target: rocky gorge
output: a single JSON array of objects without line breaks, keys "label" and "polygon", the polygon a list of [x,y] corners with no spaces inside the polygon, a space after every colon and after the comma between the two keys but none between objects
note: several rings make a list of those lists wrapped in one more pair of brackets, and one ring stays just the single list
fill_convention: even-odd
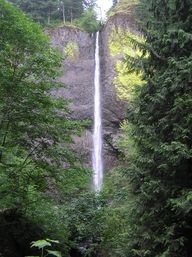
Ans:
[{"label": "rocky gorge", "polygon": [[[67,98],[70,102],[71,118],[79,120],[88,119],[93,121],[94,107],[94,72],[95,62],[94,58],[95,44],[95,33],[88,33],[75,27],[67,26],[63,26],[64,27],[46,29],[46,32],[50,35],[53,45],[61,50],[65,56],[66,50],[70,51],[63,61],[63,73],[59,80],[63,83],[63,87],[57,89],[52,93],[56,96]],[[126,109],[127,104],[119,98],[115,89],[114,80],[117,73],[115,67],[115,63],[123,56],[112,56],[109,47],[109,39],[112,31],[120,27],[125,30],[137,33],[137,28],[134,19],[132,15],[125,15],[120,13],[110,17],[100,32],[100,45],[101,67],[101,90],[102,112],[104,147],[103,153],[104,165],[104,169],[108,170],[112,168],[116,165],[117,161],[118,150],[116,144],[116,139],[118,138],[120,131],[120,124],[125,117]],[[74,147],[77,152],[81,154],[85,162],[85,166],[91,168],[92,144],[92,126],[88,129],[86,129],[81,137],[74,136]]]}]

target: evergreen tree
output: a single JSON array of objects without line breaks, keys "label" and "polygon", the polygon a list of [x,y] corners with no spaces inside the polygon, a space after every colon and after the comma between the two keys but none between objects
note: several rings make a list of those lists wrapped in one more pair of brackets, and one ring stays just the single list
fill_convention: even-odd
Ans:
[{"label": "evergreen tree", "polygon": [[191,47],[192,39],[192,29],[191,25],[192,19],[192,0],[172,0],[164,1],[154,0],[142,0],[140,8],[140,18],[146,41],[145,45],[134,41],[135,45],[143,51],[143,58],[135,60],[129,56],[126,61],[136,70],[142,69],[146,84],[137,90],[134,102],[134,111],[130,111],[129,118],[131,123],[132,135],[135,141],[135,146],[137,153],[133,158],[131,167],[129,167],[127,173],[132,186],[132,191],[135,197],[135,203],[131,210],[129,234],[126,256],[135,257],[143,256],[154,257],[190,257],[192,250],[192,180],[192,121],[191,117],[192,109],[192,81],[191,77],[192,63]]},{"label": "evergreen tree", "polygon": [[60,20],[61,21],[72,21],[72,20],[80,17],[84,11],[84,9],[88,7],[93,6],[94,2],[95,1],[73,0],[10,0],[12,3],[19,7],[25,12],[29,14],[35,21],[38,21],[42,23],[50,24],[51,22]]},{"label": "evergreen tree", "polygon": [[27,13],[36,21],[43,23],[50,23],[53,17],[58,11],[59,4],[57,0],[51,0],[47,1],[43,0],[34,0],[30,1],[26,0],[13,0],[9,1],[11,2],[22,9],[23,11]]}]

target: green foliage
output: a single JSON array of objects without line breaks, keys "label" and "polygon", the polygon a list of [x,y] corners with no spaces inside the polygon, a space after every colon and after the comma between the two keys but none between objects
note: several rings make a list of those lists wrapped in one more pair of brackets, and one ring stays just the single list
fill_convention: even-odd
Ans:
[{"label": "green foliage", "polygon": [[129,14],[133,12],[133,7],[139,3],[139,0],[113,0],[113,7],[109,10],[108,15],[111,16],[119,14]]},{"label": "green foliage", "polygon": [[[88,15],[88,11],[86,10],[92,9],[95,4],[95,1],[93,0],[88,1],[84,0],[48,0],[50,1],[44,0],[11,0],[9,1],[20,8],[25,12],[31,16],[34,20],[46,25],[70,22],[72,23],[74,19],[75,20],[80,18],[84,28],[86,21],[85,20]],[[89,19],[89,20],[92,24],[92,27],[94,22]],[[86,24],[87,28],[89,24]]]},{"label": "green foliage", "polygon": [[100,255],[109,256],[125,256],[124,243],[127,238],[127,234],[129,231],[129,216],[128,211],[132,206],[132,201],[133,199],[130,192],[130,188],[127,179],[120,170],[113,170],[112,174],[107,176],[103,190],[99,195],[94,192],[81,193],[76,199],[72,199],[71,203],[67,207],[65,219],[67,219],[70,227],[71,234],[73,238],[73,243],[72,241],[73,248],[83,248],[83,256],[96,256]]},{"label": "green foliage", "polygon": [[[50,256],[61,257],[62,257],[61,252],[57,251],[55,251],[47,249],[48,247],[52,247],[52,243],[57,244],[60,242],[56,240],[46,239],[47,240],[42,240],[34,241],[31,243],[31,247],[35,247],[41,250],[41,257],[52,255]],[[45,250],[48,253],[46,254],[45,255]]]},{"label": "green foliage", "polygon": [[[142,54],[135,57],[129,54],[125,58],[128,70],[132,69],[142,74],[142,80],[146,82],[142,87],[135,86],[135,96],[128,114],[128,128],[124,128],[125,134],[121,146],[125,152],[131,137],[134,141],[134,155],[125,154],[130,166],[123,170],[131,184],[131,190],[134,195],[135,201],[129,211],[129,230],[126,236],[125,256],[138,257],[138,256],[159,257],[171,256],[178,257],[191,257],[191,244],[192,218],[191,207],[191,191],[192,179],[191,172],[192,156],[191,147],[192,137],[191,116],[192,108],[191,71],[192,67],[191,56],[191,15],[190,11],[192,7],[191,1],[166,1],[162,2],[155,0],[142,0],[138,9],[143,30],[146,40],[145,44],[136,40],[132,40],[135,46],[139,48]],[[126,151],[130,149],[129,144]]]},{"label": "green foliage", "polygon": [[[51,97],[43,93],[49,90],[54,84],[53,79],[59,72],[55,69],[60,65],[61,58],[58,52],[51,47],[47,38],[41,31],[39,27],[26,18],[22,13],[1,0],[0,5],[1,14],[0,23],[1,33],[0,40],[1,44],[0,61],[0,74],[1,78],[0,87],[1,97],[0,95],[1,125],[0,130],[1,152],[0,156],[2,176],[1,177],[5,183],[2,189],[6,197],[13,193],[16,205],[23,200],[19,198],[24,198],[27,190],[27,186],[34,182],[37,177],[43,176],[43,165],[46,166],[46,162],[33,157],[39,155],[41,151],[43,156],[47,158],[52,147],[52,138],[56,136],[57,132],[51,124],[55,117],[57,103],[51,100]],[[46,135],[49,129],[50,136]],[[56,123],[60,121],[56,117]],[[46,149],[49,144],[50,150]],[[39,179],[39,186],[41,184]]]},{"label": "green foliage", "polygon": [[57,251],[49,250],[47,250],[48,254],[54,256],[58,257],[62,257],[61,252]]},{"label": "green foliage", "polygon": [[39,25],[35,24],[20,11],[5,1],[0,1],[0,81],[0,194],[1,196],[0,201],[1,209],[8,208],[15,208],[22,213],[30,220],[36,223],[43,231],[46,235],[60,239],[66,257],[69,250],[67,244],[70,240],[71,231],[67,220],[64,216],[68,217],[67,209],[65,205],[70,203],[71,199],[76,198],[81,192],[88,189],[90,173],[82,168],[81,161],[71,149],[73,143],[71,135],[80,134],[87,122],[74,121],[69,118],[69,112],[66,100],[61,98],[55,99],[52,95],[52,90],[60,86],[56,79],[60,72],[61,62],[63,57],[59,51],[51,47],[51,44],[48,38],[42,31]]},{"label": "green foliage", "polygon": [[100,225],[100,231],[101,242],[98,246],[99,251],[101,255],[114,257],[121,256],[127,256],[126,251],[128,242],[127,239],[127,235],[130,234],[130,211],[132,210],[134,203],[134,198],[131,192],[129,182],[126,177],[123,173],[123,168],[113,169],[110,175],[106,176],[103,191],[100,197],[101,201],[100,217],[99,223]]},{"label": "green foliage", "polygon": [[39,241],[34,241],[31,243],[31,247],[38,247],[38,249],[43,249],[44,247],[51,246],[51,243],[46,240],[37,240]]},{"label": "green foliage", "polygon": [[[125,59],[121,59],[116,62],[116,69],[118,73],[118,74],[114,80],[115,87],[118,95],[120,99],[124,100],[128,100],[130,101],[133,96],[133,92],[134,92],[136,87],[139,87],[145,84],[145,81],[142,80],[142,75],[144,74],[140,71],[133,71],[132,67],[128,63],[123,60]],[[141,36],[137,36],[129,32],[124,30],[119,27],[120,28],[114,28],[110,34],[109,43],[110,52],[112,56],[116,56],[121,55],[125,57],[125,56],[129,56],[129,58],[138,58],[142,55],[142,51],[137,47],[135,45],[133,42],[137,41],[138,42],[144,44],[144,40]]]},{"label": "green foliage", "polygon": [[[110,43],[112,54],[124,53],[124,61],[117,64],[118,76],[115,83],[123,88],[123,99],[130,99],[130,95],[134,95],[127,119],[122,125],[123,134],[118,143],[125,163],[121,168],[113,170],[106,179],[104,188],[100,195],[90,192],[90,171],[82,168],[80,160],[76,157],[71,149],[72,140],[71,135],[79,132],[84,124],[69,119],[67,103],[64,99],[55,99],[51,94],[51,90],[60,85],[55,81],[59,73],[62,57],[60,53],[51,47],[48,38],[42,32],[39,26],[34,24],[22,13],[6,2],[1,0],[0,5],[0,170],[0,200],[1,208],[16,208],[38,224],[49,237],[59,239],[63,251],[66,257],[71,248],[78,249],[83,246],[85,256],[138,257],[191,257],[192,210],[191,206],[192,198],[191,188],[192,144],[192,107],[191,72],[192,68],[191,45],[191,1],[172,0],[161,2],[157,0],[142,0],[139,8],[145,41],[127,32],[124,36],[120,30],[121,43],[116,39]],[[98,29],[92,9],[87,8],[86,14],[76,22],[89,32]],[[41,254],[43,257],[44,249],[57,241],[47,239],[33,242],[32,245],[42,250]],[[76,52],[76,47],[69,43],[66,55]],[[47,249],[46,255],[60,256],[59,252]],[[47,1],[42,18],[47,17],[47,5],[55,1]]]},{"label": "green foliage", "polygon": [[99,30],[101,26],[100,22],[98,21],[97,21],[95,12],[93,8],[88,8],[90,9],[87,9],[79,19],[74,21],[74,24],[88,32],[95,32]]},{"label": "green foliage", "polygon": [[77,44],[71,41],[72,42],[68,42],[66,46],[65,45],[64,54],[66,57],[70,57],[70,59],[74,59],[74,60],[78,58],[79,56],[79,48]]}]

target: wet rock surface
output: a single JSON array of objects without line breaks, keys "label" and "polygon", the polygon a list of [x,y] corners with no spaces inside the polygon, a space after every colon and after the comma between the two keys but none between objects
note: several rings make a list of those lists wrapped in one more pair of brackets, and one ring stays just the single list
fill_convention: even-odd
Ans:
[{"label": "wet rock surface", "polygon": [[[59,48],[63,53],[69,42],[73,42],[79,47],[74,57],[67,57],[63,62],[63,74],[59,80],[65,85],[59,89],[54,90],[53,94],[56,96],[62,96],[70,100],[70,106],[72,113],[70,114],[71,118],[80,120],[85,119],[89,119],[93,120],[94,114],[94,79],[95,57],[95,35],[87,33],[76,28],[66,26],[47,30],[47,32],[51,37],[53,45]],[[115,64],[122,56],[118,56],[112,57],[109,48],[109,41],[110,33],[115,29],[119,27],[137,34],[138,32],[133,17],[129,15],[118,14],[111,17],[103,28],[100,34],[101,75],[102,114],[103,126],[104,150],[103,149],[104,168],[107,170],[113,168],[117,163],[118,150],[116,144],[116,140],[119,134],[120,124],[125,117],[127,104],[119,99],[116,93],[113,82],[116,75]],[[77,152],[83,155],[85,166],[91,168],[92,164],[92,127],[84,132],[81,137],[74,136],[74,147]]]}]

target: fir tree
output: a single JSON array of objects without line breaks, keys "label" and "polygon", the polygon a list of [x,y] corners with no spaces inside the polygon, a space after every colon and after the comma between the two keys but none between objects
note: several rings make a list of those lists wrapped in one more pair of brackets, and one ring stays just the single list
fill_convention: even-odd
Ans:
[{"label": "fir tree", "polygon": [[127,256],[170,257],[190,257],[192,249],[191,235],[192,231],[192,152],[191,148],[192,144],[192,81],[191,77],[192,63],[191,47],[192,39],[191,15],[192,1],[174,0],[164,1],[152,0],[142,0],[140,7],[140,18],[144,35],[146,39],[146,45],[134,42],[143,52],[143,58],[135,60],[129,56],[127,60],[137,71],[139,66],[143,72],[146,84],[137,90],[134,105],[134,111],[130,112],[129,119],[132,124],[132,136],[135,140],[135,145],[137,152],[132,161],[132,165],[128,169],[128,176],[132,186],[132,191],[135,196],[135,203],[130,216],[130,227],[127,251]]}]

